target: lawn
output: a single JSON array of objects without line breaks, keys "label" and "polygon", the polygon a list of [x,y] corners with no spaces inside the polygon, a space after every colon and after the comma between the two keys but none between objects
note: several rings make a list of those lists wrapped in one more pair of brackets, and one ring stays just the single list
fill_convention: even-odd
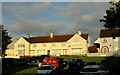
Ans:
[{"label": "lawn", "polygon": [[28,69],[27,69],[17,72],[16,71],[16,75],[24,75],[22,74],[27,75],[36,75],[36,73],[39,67],[33,67]]},{"label": "lawn", "polygon": [[15,66],[3,67],[2,70],[2,74],[5,75],[15,75],[22,74],[23,75],[25,73],[36,73],[38,67],[29,66],[19,65],[20,66]]}]

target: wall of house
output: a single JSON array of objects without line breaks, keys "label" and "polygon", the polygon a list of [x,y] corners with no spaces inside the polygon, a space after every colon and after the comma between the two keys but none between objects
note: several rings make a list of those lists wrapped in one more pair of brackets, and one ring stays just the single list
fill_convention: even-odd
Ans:
[{"label": "wall of house", "polygon": [[14,56],[14,49],[6,49],[5,54],[7,54],[9,56]]},{"label": "wall of house", "polygon": [[[30,46],[29,42],[27,42],[22,36],[14,45],[14,55],[16,56],[20,56],[29,55],[30,54],[29,51],[30,49],[29,44]],[[18,50],[20,50],[24,51],[25,49],[25,53],[23,54],[18,54]],[[18,47],[18,45],[23,45],[24,43],[24,47],[22,46],[23,47]]]},{"label": "wall of house", "polygon": [[102,49],[102,54],[105,54],[107,53],[104,53],[103,48],[104,50],[104,47],[108,49],[110,53],[112,50],[113,52],[114,41],[113,43],[113,38],[111,37],[107,37],[103,38],[100,38],[100,53]]},{"label": "wall of house", "polygon": [[[58,56],[59,55],[73,55],[72,50],[73,49],[81,49],[80,53],[76,54],[77,55],[81,55],[86,54],[88,50],[88,46],[87,41],[77,34],[75,34],[71,39],[66,42],[59,42],[45,43],[34,43],[30,44],[30,55],[35,55],[33,56],[41,55],[41,53],[40,55],[38,51],[44,52],[45,56],[46,55],[48,54],[48,50],[50,50],[50,55]],[[71,44],[77,42],[81,42],[81,44],[78,44],[76,45],[74,44],[75,45]],[[59,54],[54,52],[54,50],[60,50]],[[65,43],[65,46],[62,46],[62,43]],[[52,44],[55,44],[57,46],[52,46]],[[42,46],[44,44],[47,46]]]},{"label": "wall of house", "polygon": [[18,40],[16,39],[14,40],[9,44],[7,46],[8,49],[14,49],[14,43]]},{"label": "wall of house", "polygon": [[[48,50],[50,50],[50,55],[57,55],[55,54],[54,54],[53,50],[60,50],[60,54],[63,55],[63,53],[64,55],[63,50],[67,49],[67,43],[65,42],[54,42],[50,43],[32,43],[30,46],[31,50],[30,48],[31,52],[30,54],[32,54],[32,51],[34,51],[34,55],[37,55],[35,56],[40,55],[42,55],[37,52],[39,51],[43,51],[44,50],[43,54],[44,53],[46,56],[48,54]],[[60,45],[63,43],[65,43],[65,46]],[[35,46],[36,44],[36,48]],[[54,45],[53,46],[53,44],[54,44]],[[44,46],[45,45],[47,46]]]},{"label": "wall of house", "polygon": [[[77,55],[83,55],[87,54],[88,50],[88,46],[87,41],[77,34],[75,34],[71,39],[67,41],[68,43],[68,51],[70,55],[73,55],[72,50],[75,49],[80,49],[81,50],[80,53],[76,54]],[[81,42],[81,44],[72,44],[76,42],[77,42],[79,42],[77,43]]]},{"label": "wall of house", "polygon": [[[88,45],[87,40],[83,39],[80,35],[76,34],[72,37],[72,38],[65,42],[60,42],[44,43],[31,43],[31,44],[28,42],[22,37],[19,38],[17,42],[14,43],[14,50],[6,50],[6,52],[8,55],[12,54],[14,58],[15,57],[24,56],[24,55],[26,56],[30,56],[28,55],[32,56],[47,55],[48,55],[48,53],[51,55],[55,56],[64,55],[83,55],[87,54],[88,50]],[[24,51],[26,52],[22,54],[18,54],[19,52],[17,51]],[[75,53],[75,49],[78,53],[75,54],[74,51]],[[90,45],[90,42],[89,43]],[[49,51],[51,52],[48,52]]]},{"label": "wall of house", "polygon": [[[117,53],[120,47],[119,37],[116,37],[114,40],[113,37],[107,37],[105,38],[100,38],[100,52],[103,48],[104,47],[108,47],[109,51],[109,53],[103,53],[106,54],[109,56],[109,55],[113,55]],[[106,41],[108,42],[104,42],[104,39],[108,40]]]}]

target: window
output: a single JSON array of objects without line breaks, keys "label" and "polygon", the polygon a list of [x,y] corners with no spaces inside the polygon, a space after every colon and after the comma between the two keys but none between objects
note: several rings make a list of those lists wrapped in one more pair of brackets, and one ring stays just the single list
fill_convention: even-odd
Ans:
[{"label": "window", "polygon": [[72,49],[72,53],[73,55],[80,54],[81,53],[81,49]]},{"label": "window", "polygon": [[55,42],[54,44],[53,42],[52,46],[56,46]]},{"label": "window", "polygon": [[23,47],[25,47],[25,44],[23,44]]},{"label": "window", "polygon": [[61,46],[66,46],[66,43],[61,43]]},{"label": "window", "polygon": [[18,44],[18,47],[20,47],[20,44]]},{"label": "window", "polygon": [[33,43],[33,47],[36,47],[38,45],[34,44]]},{"label": "window", "polygon": [[18,44],[18,47],[25,47],[25,44]]},{"label": "window", "polygon": [[47,46],[45,45],[47,44],[42,44],[43,47]]},{"label": "window", "polygon": [[54,54],[61,54],[61,50],[59,49],[53,49],[52,52]]},{"label": "window", "polygon": [[24,54],[25,54],[25,51],[23,50],[18,50],[18,54],[21,54],[19,55]]},{"label": "window", "polygon": [[45,54],[45,50],[38,50],[37,52],[38,56],[40,53],[40,55],[44,55]]},{"label": "window", "polygon": [[103,42],[107,42],[107,39],[104,39]]},{"label": "window", "polygon": [[79,42],[72,42],[72,45],[81,45],[83,43]]},{"label": "window", "polygon": [[116,51],[119,50],[119,47],[114,47],[115,52]]},{"label": "window", "polygon": [[114,41],[118,41],[118,38],[115,38]]}]

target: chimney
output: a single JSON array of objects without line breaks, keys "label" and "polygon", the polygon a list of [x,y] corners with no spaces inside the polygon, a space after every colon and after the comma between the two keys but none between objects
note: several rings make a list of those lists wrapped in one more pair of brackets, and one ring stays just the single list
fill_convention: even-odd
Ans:
[{"label": "chimney", "polygon": [[53,39],[54,34],[52,31],[50,34],[51,39],[52,37]]},{"label": "chimney", "polygon": [[27,39],[31,38],[30,37],[30,34],[27,34]]},{"label": "chimney", "polygon": [[78,35],[81,35],[81,30],[79,30],[78,33]]}]

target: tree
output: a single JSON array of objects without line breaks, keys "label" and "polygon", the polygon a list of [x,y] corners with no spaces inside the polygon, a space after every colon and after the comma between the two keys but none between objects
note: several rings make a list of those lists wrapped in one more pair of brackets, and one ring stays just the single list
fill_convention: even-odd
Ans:
[{"label": "tree", "polygon": [[120,28],[120,1],[118,2],[110,2],[110,3],[112,6],[107,10],[106,11],[106,15],[102,17],[104,17],[104,19],[100,19],[99,21],[103,23],[105,28],[111,29],[112,28]]},{"label": "tree", "polygon": [[8,33],[8,32],[4,27],[4,25],[1,25],[2,35],[2,54],[6,54],[4,53],[7,48],[7,46],[11,41],[12,36],[11,38],[9,34]]}]

